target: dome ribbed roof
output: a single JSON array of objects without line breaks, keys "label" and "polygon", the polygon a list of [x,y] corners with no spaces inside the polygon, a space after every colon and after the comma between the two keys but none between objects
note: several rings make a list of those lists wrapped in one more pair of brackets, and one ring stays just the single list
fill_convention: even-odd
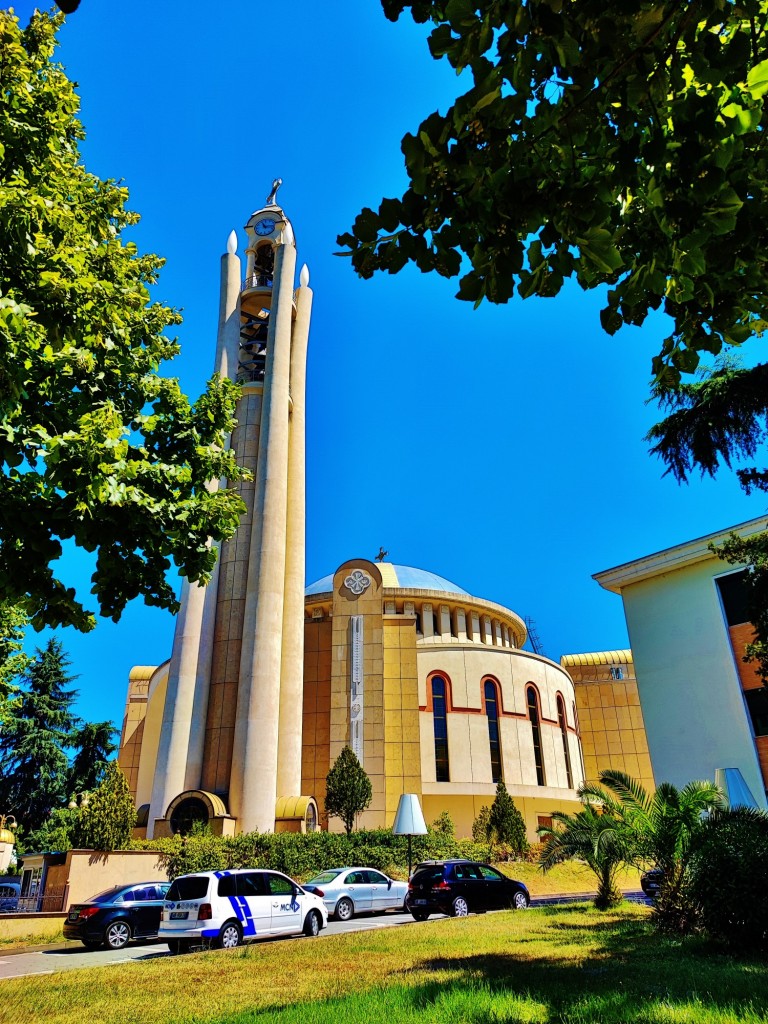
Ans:
[{"label": "dome ribbed roof", "polygon": [[[467,591],[443,577],[428,571],[408,566],[398,565],[384,562],[377,565],[382,575],[383,584],[385,588],[400,588],[439,591],[470,596]],[[309,585],[305,590],[305,596],[309,596],[329,592],[333,589],[333,573]]]}]

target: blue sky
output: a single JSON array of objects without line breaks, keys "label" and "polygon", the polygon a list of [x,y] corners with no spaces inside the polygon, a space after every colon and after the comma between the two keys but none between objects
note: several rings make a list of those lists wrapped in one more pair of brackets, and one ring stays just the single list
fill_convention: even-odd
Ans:
[{"label": "blue sky", "polygon": [[[310,267],[315,299],[308,372],[307,465],[307,580],[321,578],[351,556],[373,557],[383,544],[391,561],[432,570],[473,592],[533,618],[548,656],[627,646],[621,600],[598,587],[591,574],[668,546],[764,514],[765,499],[745,496],[730,473],[679,487],[648,454],[644,433],[660,417],[646,403],[651,358],[665,332],[661,317],[609,339],[599,327],[600,297],[569,286],[554,300],[533,299],[475,310],[454,298],[458,284],[408,268],[398,275],[358,281],[347,260],[335,257],[337,234],[347,230],[361,207],[402,192],[406,182],[399,140],[433,110],[447,108],[458,86],[450,66],[430,59],[424,27],[386,21],[377,0],[264,4],[238,0],[115,4],[84,0],[61,31],[58,58],[78,85],[87,137],[82,149],[89,171],[124,181],[142,221],[133,234],[140,248],[168,258],[154,297],[183,309],[182,355],[165,371],[179,376],[190,397],[199,394],[212,369],[218,305],[219,258],[233,226],[243,247],[243,223],[264,201],[274,176],[285,179],[279,197],[296,230],[300,260]],[[90,720],[121,719],[129,668],[134,664],[157,664],[171,653],[172,616],[134,603],[117,626],[104,620],[87,636],[61,631],[80,689],[79,713]],[[67,555],[66,581],[87,596],[90,566],[85,556]],[[33,5],[20,3],[15,10],[24,24]]]}]

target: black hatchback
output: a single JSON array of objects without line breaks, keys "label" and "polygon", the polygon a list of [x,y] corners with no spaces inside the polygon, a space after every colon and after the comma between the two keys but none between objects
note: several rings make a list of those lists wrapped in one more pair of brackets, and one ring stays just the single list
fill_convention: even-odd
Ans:
[{"label": "black hatchback", "polygon": [[508,878],[490,865],[464,860],[448,860],[419,865],[410,881],[407,902],[408,908],[416,921],[426,920],[431,913],[440,913],[460,917],[466,916],[469,912],[482,912],[509,908],[526,909],[530,902],[529,892],[523,883]]},{"label": "black hatchback", "polygon": [[63,926],[63,934],[66,939],[80,939],[87,948],[97,948],[103,945],[112,949],[121,949],[132,939],[151,939],[157,937],[165,896],[170,886],[170,882],[149,882],[114,887],[91,898],[85,903],[71,906]]}]

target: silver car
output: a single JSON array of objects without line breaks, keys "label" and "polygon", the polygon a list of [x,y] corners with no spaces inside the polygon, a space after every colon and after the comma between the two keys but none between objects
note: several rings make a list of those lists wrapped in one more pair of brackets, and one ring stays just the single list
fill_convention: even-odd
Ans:
[{"label": "silver car", "polygon": [[329,914],[341,921],[347,921],[359,912],[380,912],[392,909],[408,913],[406,899],[408,892],[408,883],[391,879],[375,869],[363,867],[346,867],[331,869],[321,872],[302,887],[322,898]]}]

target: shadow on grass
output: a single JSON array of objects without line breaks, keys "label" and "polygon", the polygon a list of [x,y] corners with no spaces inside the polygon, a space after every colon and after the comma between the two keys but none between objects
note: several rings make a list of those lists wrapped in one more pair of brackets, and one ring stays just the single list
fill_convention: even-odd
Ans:
[{"label": "shadow on grass", "polygon": [[[689,1024],[732,1024],[741,1020],[750,1024],[768,1019],[768,977],[763,960],[728,956],[700,939],[675,940],[658,935],[646,920],[607,918],[603,921],[579,921],[580,910],[558,908],[552,930],[563,934],[563,955],[542,955],[537,956],[531,945],[541,941],[541,935],[510,935],[508,951],[462,955],[438,955],[418,961],[390,977],[388,984],[337,999],[229,1017],[226,1024],[275,1021],[281,1024],[411,1024],[416,1021],[428,1024],[520,1024],[664,1024],[683,1021]],[[579,956],[579,935],[591,950],[586,958]],[[548,945],[552,948],[553,933],[547,932]]]}]

